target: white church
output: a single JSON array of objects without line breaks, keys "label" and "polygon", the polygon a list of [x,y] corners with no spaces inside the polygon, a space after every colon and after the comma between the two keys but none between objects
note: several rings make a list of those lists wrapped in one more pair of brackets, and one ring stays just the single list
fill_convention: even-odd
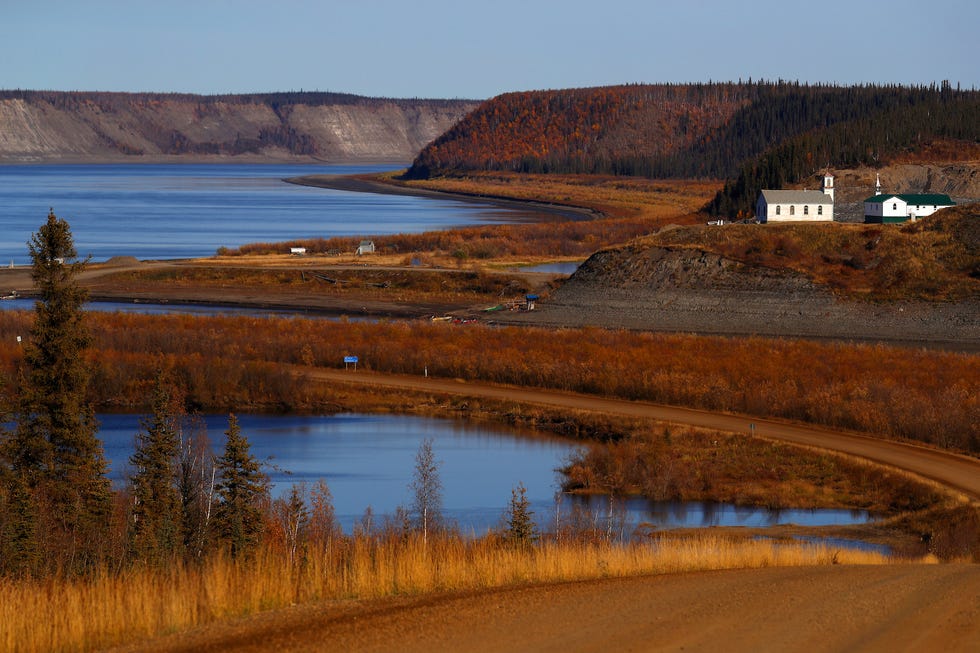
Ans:
[{"label": "white church", "polygon": [[834,177],[827,172],[823,177],[821,190],[762,190],[757,200],[755,216],[759,223],[778,222],[832,222],[834,218]]}]

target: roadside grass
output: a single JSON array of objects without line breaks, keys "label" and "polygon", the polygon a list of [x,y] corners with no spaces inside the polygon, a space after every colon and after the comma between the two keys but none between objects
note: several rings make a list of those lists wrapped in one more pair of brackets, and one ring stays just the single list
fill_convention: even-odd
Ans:
[{"label": "roadside grass", "polygon": [[707,536],[677,540],[659,540],[630,544],[545,542],[531,547],[513,547],[492,536],[472,540],[448,533],[423,543],[420,536],[411,535],[337,538],[314,550],[308,550],[299,565],[268,545],[246,563],[219,556],[200,565],[176,563],[166,568],[135,568],[117,573],[104,571],[86,579],[53,578],[41,581],[0,578],[0,649],[26,652],[92,650],[302,603],[486,589],[524,584],[724,569],[843,564],[885,564],[893,562],[880,554],[809,544],[785,544],[762,540],[736,540]]}]

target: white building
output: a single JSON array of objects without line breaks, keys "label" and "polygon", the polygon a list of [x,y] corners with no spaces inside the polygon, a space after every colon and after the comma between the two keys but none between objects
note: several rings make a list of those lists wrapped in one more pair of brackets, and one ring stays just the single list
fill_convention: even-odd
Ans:
[{"label": "white building", "polygon": [[899,223],[931,215],[940,209],[956,205],[949,196],[944,194],[883,194],[879,193],[864,200],[864,217],[866,223]]},{"label": "white building", "polygon": [[363,240],[365,241],[361,241],[355,252],[356,255],[360,256],[369,253],[375,253],[375,245],[373,241]]},{"label": "white building", "polygon": [[833,175],[827,174],[823,176],[822,191],[804,190],[762,190],[757,201],[756,210],[756,218],[760,223],[777,222],[807,222],[834,221],[834,196]]}]

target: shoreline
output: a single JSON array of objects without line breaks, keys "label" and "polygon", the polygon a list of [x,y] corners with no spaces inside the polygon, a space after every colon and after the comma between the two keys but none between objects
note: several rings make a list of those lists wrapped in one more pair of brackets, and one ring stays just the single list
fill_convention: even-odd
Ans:
[{"label": "shoreline", "polygon": [[591,208],[529,200],[523,200],[496,196],[461,193],[409,187],[380,180],[374,173],[349,175],[312,175],[282,179],[286,182],[297,185],[352,192],[423,197],[441,200],[448,200],[497,206],[502,208],[530,210],[574,220],[592,220],[606,217],[600,212]]}]

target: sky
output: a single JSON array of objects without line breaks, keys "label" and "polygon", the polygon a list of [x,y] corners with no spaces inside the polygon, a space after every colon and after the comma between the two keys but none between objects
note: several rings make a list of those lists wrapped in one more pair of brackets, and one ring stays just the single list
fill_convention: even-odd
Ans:
[{"label": "sky", "polygon": [[0,0],[0,89],[155,92],[214,94],[286,91],[329,91],[379,97],[485,99],[505,92],[640,83],[776,80],[842,84],[929,84],[949,80],[954,87],[980,88],[980,3],[975,0],[738,0],[483,0],[193,0]]}]

